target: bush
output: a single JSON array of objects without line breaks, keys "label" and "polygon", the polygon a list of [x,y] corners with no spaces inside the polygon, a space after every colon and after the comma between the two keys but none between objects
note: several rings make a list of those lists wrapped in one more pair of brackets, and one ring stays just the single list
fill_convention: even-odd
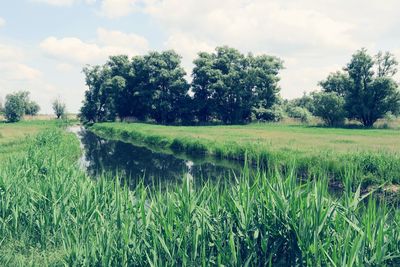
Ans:
[{"label": "bush", "polygon": [[306,108],[298,107],[299,106],[295,107],[290,106],[287,110],[287,113],[289,117],[294,118],[299,120],[303,123],[309,123],[311,119],[312,116],[310,112]]},{"label": "bush", "polygon": [[6,96],[6,100],[4,110],[5,117],[8,122],[16,122],[20,121],[24,114],[25,110],[25,103],[21,97],[17,94],[10,94]]},{"label": "bush", "polygon": [[314,104],[314,115],[320,117],[324,121],[326,125],[331,126],[337,126],[343,124],[346,116],[345,107],[345,101],[344,97],[340,96],[335,92],[322,92],[313,94]]},{"label": "bush", "polygon": [[274,122],[278,122],[282,120],[284,117],[284,113],[280,106],[275,105],[269,109],[261,108],[254,109],[253,114],[256,120],[263,122],[270,121]]}]

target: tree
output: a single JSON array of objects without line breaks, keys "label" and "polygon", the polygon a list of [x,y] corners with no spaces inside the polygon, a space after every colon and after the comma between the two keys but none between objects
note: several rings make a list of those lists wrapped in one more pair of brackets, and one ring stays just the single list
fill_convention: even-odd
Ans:
[{"label": "tree", "polygon": [[25,112],[25,103],[23,98],[22,98],[20,93],[13,93],[15,94],[10,94],[6,96],[6,98],[4,110],[5,117],[8,122],[16,122],[20,121],[23,116]]},{"label": "tree", "polygon": [[247,56],[241,54],[238,50],[226,46],[222,47],[217,47],[214,53],[199,53],[198,57],[194,62],[192,89],[194,94],[194,102],[197,117],[200,122],[206,122],[214,117],[227,124],[250,122],[252,112],[254,109],[261,108],[267,109],[272,107],[278,100],[279,88],[276,83],[280,80],[277,75],[282,67],[282,61],[275,57],[265,55],[255,56],[251,54]]},{"label": "tree", "polygon": [[57,118],[58,119],[62,118],[65,114],[66,110],[66,105],[61,100],[57,99],[55,100],[54,100],[52,104],[53,110]]},{"label": "tree", "polygon": [[185,78],[186,73],[181,66],[181,58],[175,51],[169,50],[171,51],[157,52],[152,52],[145,56],[144,55],[145,67],[145,74],[148,79],[146,83],[147,90],[150,90],[152,99],[151,100],[152,105],[151,116],[156,122],[166,124],[176,122],[180,117],[181,113],[180,106],[187,97],[189,86]]},{"label": "tree", "polygon": [[197,59],[194,60],[194,68],[192,74],[193,79],[192,84],[192,91],[194,95],[193,103],[195,108],[195,112],[197,117],[200,122],[205,123],[209,121],[216,116],[216,99],[215,101],[216,93],[217,83],[220,78],[220,71],[213,66],[215,59],[216,55],[212,53],[200,52]]},{"label": "tree", "polygon": [[321,117],[324,122],[329,126],[338,126],[343,124],[346,116],[345,108],[344,110],[345,101],[344,97],[340,95],[336,92],[320,92],[312,94],[313,98],[313,108],[314,106],[313,114],[316,116]]},{"label": "tree", "polygon": [[111,73],[110,69],[106,66],[86,66],[83,70],[86,78],[86,82],[88,89],[85,93],[85,98],[81,109],[80,116],[81,120],[85,122],[92,122],[105,121],[110,114],[110,110],[107,109],[107,103],[108,97],[107,93],[109,92],[105,86],[106,81],[110,79]]},{"label": "tree", "polygon": [[[371,127],[378,119],[383,117],[386,113],[390,112],[394,113],[398,112],[400,104],[398,86],[395,81],[391,78],[396,72],[397,61],[392,54],[379,52],[374,58],[368,54],[366,49],[361,49],[354,53],[351,60],[344,69],[345,73],[337,72],[328,76],[327,80],[319,82],[325,92],[336,92],[341,96],[345,97],[345,110],[349,119],[355,119],[361,122],[365,127]],[[374,69],[377,70],[375,74]]]},{"label": "tree", "polygon": [[348,88],[352,86],[352,82],[348,74],[340,71],[339,71],[332,73],[328,76],[326,80],[320,81],[319,84],[323,89],[324,92],[335,92],[339,95],[341,96],[345,96],[345,95],[348,90]]},{"label": "tree", "polygon": [[25,103],[25,114],[28,115],[33,115],[31,116],[37,115],[40,110],[40,107],[36,102],[32,101],[28,101],[30,102]]},{"label": "tree", "polygon": [[378,60],[378,75],[374,76],[373,66],[375,62],[365,49],[361,49],[352,56],[352,59],[345,69],[352,80],[352,86],[349,85],[346,96],[346,109],[350,118],[357,119],[366,127],[371,127],[378,119],[383,117],[388,112],[397,112],[399,104],[399,94],[397,84],[389,77],[380,75],[391,75],[393,72],[393,63],[383,63]]}]

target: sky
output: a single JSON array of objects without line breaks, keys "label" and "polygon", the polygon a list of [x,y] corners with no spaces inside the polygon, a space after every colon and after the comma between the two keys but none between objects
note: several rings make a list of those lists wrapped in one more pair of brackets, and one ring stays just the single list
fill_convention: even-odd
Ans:
[{"label": "sky", "polygon": [[[39,103],[42,108],[41,113],[51,113],[51,101],[60,97],[66,104],[69,112],[78,112],[86,89],[82,68],[86,65],[104,64],[109,55],[126,54],[130,56],[143,54],[153,50],[175,49],[182,57],[182,64],[187,71],[189,81],[193,60],[199,51],[212,52],[216,46],[226,45],[239,49],[242,53],[266,54],[280,57],[284,62],[285,69],[280,73],[281,96],[291,99],[300,96],[305,92],[318,90],[318,83],[330,73],[340,69],[348,62],[355,51],[363,47],[373,54],[379,51],[392,51],[400,61],[400,1],[395,0],[246,0],[57,0],[15,0],[0,2],[0,99],[4,99],[6,94],[20,90],[31,91],[31,99]],[[400,81],[399,74],[395,78]]]}]

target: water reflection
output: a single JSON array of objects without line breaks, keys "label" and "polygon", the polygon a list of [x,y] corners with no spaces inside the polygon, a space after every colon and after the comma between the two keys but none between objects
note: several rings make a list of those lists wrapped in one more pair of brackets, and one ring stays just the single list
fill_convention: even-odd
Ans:
[{"label": "water reflection", "polygon": [[241,164],[231,164],[228,166],[222,165],[217,161],[212,161],[199,158],[189,158],[171,154],[156,152],[148,148],[127,143],[121,141],[107,140],[81,128],[69,129],[76,133],[80,139],[82,148],[84,152],[80,162],[86,169],[91,176],[95,177],[103,173],[108,173],[114,175],[118,174],[129,182],[130,186],[134,186],[142,181],[146,185],[177,183],[181,182],[187,176],[197,184],[201,184],[205,181],[222,177],[228,180],[236,175],[240,175]]}]

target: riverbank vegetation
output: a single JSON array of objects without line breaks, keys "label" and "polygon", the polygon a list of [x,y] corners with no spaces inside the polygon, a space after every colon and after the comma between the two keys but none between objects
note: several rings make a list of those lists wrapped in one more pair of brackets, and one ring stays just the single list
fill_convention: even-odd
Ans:
[{"label": "riverbank vegetation", "polygon": [[241,126],[206,126],[202,127],[194,126],[166,126],[136,123],[97,123],[89,129],[106,138],[115,138],[176,151],[199,155],[204,154],[209,154],[217,157],[242,161],[246,158],[255,164],[260,163],[272,166],[279,165],[284,169],[296,161],[297,172],[306,177],[322,170],[328,173],[332,182],[343,182],[348,166],[353,166],[359,169],[359,175],[354,177],[354,183],[360,183],[365,187],[371,184],[390,183],[400,184],[400,169],[398,147],[400,138],[397,130],[369,129],[339,129],[315,127],[308,127],[300,125],[265,124],[253,124]]},{"label": "riverbank vegetation", "polygon": [[99,177],[94,181],[76,166],[80,152],[78,140],[72,135],[53,129],[27,141],[28,145],[20,155],[11,156],[0,168],[0,264],[8,266],[47,265],[115,266],[216,265],[234,266],[275,265],[309,265],[357,266],[366,264],[373,266],[395,266],[400,264],[400,214],[398,209],[383,198],[375,199],[372,194],[364,196],[353,182],[358,170],[349,166],[345,175],[343,195],[335,197],[328,193],[327,172],[321,172],[305,180],[298,180],[295,171],[295,165],[284,175],[276,168],[250,175],[246,170],[241,177],[229,182],[221,177],[219,182],[208,182],[197,188],[190,180],[182,179],[181,183],[162,192],[154,188],[139,186],[131,191],[116,177]]}]

